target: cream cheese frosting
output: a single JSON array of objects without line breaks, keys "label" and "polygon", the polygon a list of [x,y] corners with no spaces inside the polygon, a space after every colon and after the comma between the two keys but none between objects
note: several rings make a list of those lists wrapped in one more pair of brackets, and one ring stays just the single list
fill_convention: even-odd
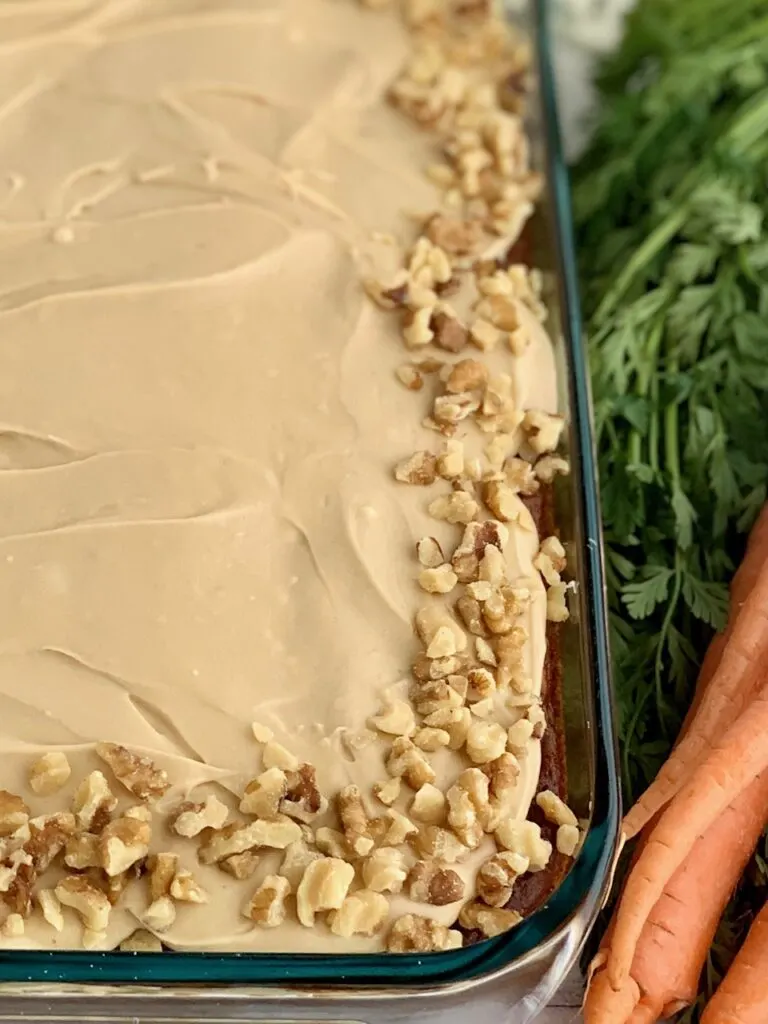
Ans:
[{"label": "cream cheese frosting", "polygon": [[[440,437],[422,426],[430,398],[402,387],[395,374],[406,358],[397,321],[368,300],[360,278],[393,276],[414,236],[413,215],[437,208],[438,192],[423,170],[434,158],[434,141],[389,105],[385,96],[409,55],[409,33],[397,17],[334,0],[27,0],[0,7],[0,163],[5,170],[0,199],[0,788],[22,796],[35,816],[69,808],[73,791],[89,771],[103,768],[93,744],[108,739],[150,757],[171,780],[157,812],[214,793],[235,810],[245,783],[261,771],[261,750],[250,729],[255,719],[300,761],[315,765],[320,790],[330,798],[350,782],[359,786],[370,815],[380,814],[371,787],[387,778],[388,743],[368,724],[390,694],[408,700],[410,665],[421,648],[412,624],[419,607],[445,599],[425,595],[416,582],[415,541],[432,535],[450,552],[462,534],[427,513],[431,492],[395,482],[392,467],[415,451],[439,447]],[[241,910],[262,876],[279,871],[282,854],[264,851],[256,875],[244,882],[198,862],[195,843],[156,825],[151,849],[175,852],[209,896],[206,905],[181,904],[162,941],[177,950],[342,952],[380,950],[383,935],[337,937],[321,922],[308,929],[291,916],[276,929],[257,927]],[[500,346],[486,357],[493,370],[510,375],[516,407],[557,410],[557,383],[551,344],[537,316],[520,311],[530,342],[520,355]],[[546,590],[533,563],[541,542],[535,531],[510,522],[506,554],[510,577],[529,586],[524,667],[538,693],[545,654]],[[71,909],[59,933],[35,909],[20,936],[0,939],[10,948],[80,948],[83,928]],[[110,949],[136,929],[147,907],[146,892],[135,884],[113,910],[96,947]],[[68,783],[53,796],[36,796],[28,787],[29,764],[49,751],[63,751],[73,769]],[[539,778],[539,744],[526,749],[510,815],[525,818]],[[400,894],[390,898],[392,918],[412,912],[452,925],[459,908],[426,906]],[[468,764],[460,753],[443,749],[429,755],[444,790]],[[488,836],[456,870],[468,882],[496,847]],[[499,697],[493,718],[507,728],[519,716]],[[477,452],[487,440],[469,426],[459,434]],[[396,804],[407,813],[411,791]]]}]

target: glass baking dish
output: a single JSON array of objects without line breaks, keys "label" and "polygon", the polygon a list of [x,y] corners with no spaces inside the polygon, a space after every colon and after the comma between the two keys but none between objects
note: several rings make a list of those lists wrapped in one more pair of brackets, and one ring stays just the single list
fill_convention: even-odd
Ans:
[{"label": "glass baking dish", "polygon": [[551,333],[559,366],[561,407],[567,416],[571,476],[557,479],[554,516],[562,538],[569,548],[578,586],[561,640],[564,722],[570,805],[588,826],[585,841],[568,875],[545,904],[510,933],[454,952],[422,955],[147,954],[15,951],[0,953],[0,1020],[124,1021],[228,1020],[444,1021],[464,1021],[469,999],[476,1019],[525,1024],[545,1005],[574,963],[606,894],[617,852],[620,811],[603,578],[602,550],[586,356],[582,342],[566,169],[561,151],[547,17],[547,0],[531,0],[521,19],[534,41],[538,71],[530,124],[536,161],[547,177],[546,196],[532,224],[534,262],[546,273]]}]

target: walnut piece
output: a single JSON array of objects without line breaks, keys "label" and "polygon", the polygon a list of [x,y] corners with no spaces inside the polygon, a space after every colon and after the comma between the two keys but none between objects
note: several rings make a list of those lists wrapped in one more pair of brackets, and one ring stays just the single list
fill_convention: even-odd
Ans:
[{"label": "walnut piece", "polygon": [[148,927],[154,931],[164,931],[170,928],[176,920],[176,909],[173,901],[170,896],[162,896],[153,901],[143,914],[141,919]]},{"label": "walnut piece", "polygon": [[447,594],[451,592],[458,582],[458,578],[448,563],[434,568],[426,568],[421,571],[418,577],[418,582],[421,588],[430,594]]},{"label": "walnut piece", "polygon": [[532,722],[526,718],[522,718],[509,728],[507,743],[509,749],[515,754],[521,755],[526,753],[528,745],[533,738],[534,726]]},{"label": "walnut piece", "polygon": [[422,375],[417,368],[411,363],[400,365],[395,371],[397,379],[409,390],[414,391],[418,391],[423,388],[424,382]]},{"label": "walnut piece", "polygon": [[303,837],[300,826],[289,818],[285,817],[269,821],[257,820],[246,824],[235,822],[205,837],[197,853],[202,864],[213,864],[256,847],[268,847],[276,849],[284,849],[291,843]]},{"label": "walnut piece", "polygon": [[578,820],[576,816],[559,796],[550,790],[545,790],[538,793],[535,798],[537,806],[542,810],[547,820],[559,826],[563,825],[578,826]]},{"label": "walnut piece", "polygon": [[476,889],[478,897],[490,907],[504,907],[511,897],[514,884],[517,878],[528,870],[528,859],[520,854],[509,851],[502,851],[484,863],[478,872],[476,880]]},{"label": "walnut piece", "polygon": [[448,823],[463,844],[473,850],[480,844],[488,824],[490,812],[489,791],[489,779],[480,769],[471,768],[462,772],[455,783],[446,794],[448,806]]},{"label": "walnut piece", "polygon": [[[451,560],[452,566],[461,583],[470,583],[479,579],[481,561],[489,548],[497,549],[500,556],[508,540],[509,534],[503,523],[495,520],[489,520],[482,522],[470,522],[466,527],[460,544],[456,549]],[[504,561],[502,555],[501,559],[502,565]]]},{"label": "walnut piece", "polygon": [[280,867],[280,873],[289,883],[292,891],[296,891],[309,864],[322,857],[322,853],[310,848],[306,841],[302,838],[286,847]]},{"label": "walnut piece", "polygon": [[574,856],[577,850],[581,836],[579,829],[576,825],[566,823],[559,825],[556,836],[556,850],[563,855],[570,857]]},{"label": "walnut piece", "polygon": [[180,805],[170,823],[171,829],[178,835],[189,838],[196,836],[207,828],[218,830],[224,828],[229,812],[227,806],[214,795],[208,795],[203,803],[184,802]]},{"label": "walnut piece", "polygon": [[495,831],[496,840],[502,848],[518,854],[528,859],[530,871],[539,871],[545,869],[550,859],[552,852],[552,847],[550,843],[542,838],[540,826],[532,822],[509,818],[499,823]]},{"label": "walnut piece", "polygon": [[4,790],[0,790],[0,838],[10,836],[18,829],[27,824],[29,817],[29,809],[21,798]]},{"label": "walnut piece", "polygon": [[443,564],[445,560],[443,554],[440,544],[434,537],[427,536],[420,539],[417,543],[417,556],[421,565],[426,568],[436,568]]},{"label": "walnut piece", "polygon": [[239,880],[243,880],[252,876],[255,872],[260,862],[260,856],[253,850],[247,850],[239,854],[235,854],[225,858],[217,863],[217,866],[224,871]]},{"label": "walnut piece", "polygon": [[400,482],[418,486],[427,486],[435,482],[437,478],[437,457],[431,453],[423,450],[416,452],[407,459],[399,463],[395,468],[395,479]]},{"label": "walnut piece", "polygon": [[408,873],[404,865],[403,854],[394,847],[379,847],[362,864],[362,876],[365,886],[372,891],[396,893],[401,892]]},{"label": "walnut piece", "polygon": [[535,462],[534,471],[537,479],[545,483],[552,483],[557,475],[562,475],[567,476],[570,472],[570,467],[568,461],[561,456],[553,455],[544,455]]},{"label": "walnut piece", "polygon": [[412,869],[408,877],[408,894],[412,900],[437,906],[442,906],[457,902],[464,897],[465,891],[464,882],[457,872],[451,869],[445,868],[431,861],[419,861]]},{"label": "walnut piece", "polygon": [[479,930],[485,937],[490,938],[500,935],[519,924],[523,920],[519,912],[492,907],[479,902],[473,902],[464,906],[459,915],[459,923],[466,928]]},{"label": "walnut piece", "polygon": [[471,724],[471,714],[469,709],[465,707],[446,707],[439,708],[426,716],[424,720],[426,726],[440,729],[448,734],[449,738],[448,748],[452,750],[459,750],[465,745]]},{"label": "walnut piece", "polygon": [[171,786],[166,771],[157,768],[151,759],[139,755],[118,744],[112,743],[97,743],[95,752],[110,768],[118,780],[138,799],[147,800],[164,795]]},{"label": "walnut piece", "polygon": [[554,452],[558,446],[565,424],[563,417],[540,410],[532,409],[526,412],[522,425],[529,444],[535,453],[539,455]]},{"label": "walnut piece", "polygon": [[345,898],[340,908],[329,916],[329,925],[333,934],[343,937],[350,937],[355,935],[372,936],[382,929],[389,912],[389,904],[387,899],[378,892],[369,890],[359,890]]},{"label": "walnut piece", "polygon": [[482,226],[476,219],[454,217],[443,214],[435,214],[424,224],[424,231],[427,237],[436,245],[449,254],[456,256],[469,256],[476,250],[483,240],[483,231]]},{"label": "walnut piece", "polygon": [[431,784],[425,784],[416,793],[410,805],[409,813],[415,820],[429,824],[440,824],[445,816],[446,799],[441,790]]},{"label": "walnut piece", "polygon": [[445,383],[446,391],[452,394],[459,394],[483,388],[488,378],[488,372],[486,366],[480,361],[473,359],[463,359],[454,364]]},{"label": "walnut piece", "polygon": [[473,721],[469,729],[466,742],[466,750],[471,761],[475,764],[484,764],[496,759],[506,750],[507,734],[504,728],[499,723],[491,722]]},{"label": "walnut piece", "polygon": [[368,818],[363,804],[361,792],[356,785],[348,785],[338,793],[336,801],[339,816],[346,841],[352,851],[359,856],[365,856],[370,853],[374,845],[374,841],[371,835]]},{"label": "walnut piece", "polygon": [[280,811],[280,805],[288,790],[287,775],[281,768],[273,767],[268,769],[246,784],[239,808],[241,812],[267,819],[273,819],[277,817]]},{"label": "walnut piece", "polygon": [[412,742],[409,738],[404,736],[395,738],[386,762],[387,771],[394,777],[401,777],[410,788],[417,790],[427,783],[434,783],[436,777],[434,770],[422,753]]},{"label": "walnut piece", "polygon": [[440,476],[447,480],[455,480],[461,477],[465,471],[465,463],[464,446],[461,441],[448,439],[445,445],[445,449],[437,458],[437,469]]},{"label": "walnut piece", "polygon": [[17,913],[11,913],[6,918],[2,926],[2,933],[5,937],[12,938],[17,938],[23,936],[25,932],[25,921],[21,914]]},{"label": "walnut piece", "polygon": [[111,813],[117,805],[117,799],[112,792],[106,778],[102,772],[95,770],[88,775],[80,784],[75,791],[73,798],[72,808],[79,826],[89,831],[98,832],[108,823]]},{"label": "walnut piece", "polygon": [[82,832],[70,837],[66,843],[64,861],[67,866],[77,870],[84,870],[91,867],[101,867],[100,837],[93,833]]},{"label": "walnut piece", "polygon": [[416,840],[416,847],[423,858],[427,859],[443,861],[448,864],[458,863],[466,859],[471,851],[450,831],[439,826],[431,825],[421,831]]},{"label": "walnut piece", "polygon": [[71,774],[71,768],[66,755],[60,752],[50,752],[37,759],[31,766],[29,772],[29,786],[38,795],[45,796],[53,794],[65,785]]},{"label": "walnut piece", "polygon": [[313,765],[306,763],[301,763],[297,771],[287,772],[287,792],[280,804],[279,809],[281,813],[291,818],[304,823],[308,823],[328,809],[328,802],[321,794],[318,787],[316,776],[316,771]]},{"label": "walnut piece", "polygon": [[253,735],[257,742],[266,743],[270,741],[275,737],[272,729],[265,725],[256,721],[251,723],[251,728]]},{"label": "walnut piece", "polygon": [[547,620],[552,622],[559,623],[565,622],[569,619],[570,615],[566,600],[567,584],[563,583],[556,583],[548,588],[547,593],[546,609],[547,613]]},{"label": "walnut piece", "polygon": [[415,622],[417,632],[426,648],[426,656],[431,660],[450,658],[464,651],[467,645],[467,636],[443,604],[432,603],[423,607],[417,612]]},{"label": "walnut piece", "polygon": [[386,806],[390,806],[395,803],[399,796],[401,791],[401,778],[392,778],[385,782],[379,782],[374,784],[373,791],[376,797]]},{"label": "walnut piece", "polygon": [[118,875],[148,855],[151,836],[150,823],[125,816],[115,820],[105,827],[100,837],[99,844],[102,865],[108,876]]},{"label": "walnut piece", "polygon": [[393,699],[389,697],[385,705],[384,709],[370,719],[370,724],[381,733],[398,737],[412,735],[415,729],[415,719],[413,710],[410,704],[402,700]]},{"label": "walnut piece", "polygon": [[111,905],[105,893],[85,877],[80,875],[68,875],[61,879],[55,887],[55,895],[62,905],[69,907],[75,910],[81,918],[85,926],[93,931],[101,932],[107,929],[111,909]]},{"label": "walnut piece", "polygon": [[462,948],[463,938],[460,932],[446,927],[433,920],[409,913],[395,921],[388,936],[387,948],[390,953],[427,953]]},{"label": "walnut piece", "polygon": [[62,932],[64,927],[64,920],[61,903],[53,889],[39,889],[36,895],[36,898],[40,906],[43,917],[46,922],[58,932]]},{"label": "walnut piece", "polygon": [[287,914],[286,901],[290,891],[290,885],[287,879],[278,875],[268,875],[255,891],[243,910],[244,916],[255,922],[259,926],[267,928],[274,928],[284,923]]},{"label": "walnut piece", "polygon": [[467,524],[476,519],[479,511],[479,506],[476,500],[469,494],[464,491],[454,491],[447,495],[441,495],[429,504],[428,511],[433,518],[453,524]]},{"label": "walnut piece", "polygon": [[418,831],[417,827],[404,815],[391,807],[386,814],[386,818],[389,822],[388,827],[383,837],[383,841],[386,845],[397,846],[401,845],[409,837]]},{"label": "walnut piece", "polygon": [[321,858],[308,865],[296,894],[297,912],[299,920],[305,927],[313,927],[316,913],[328,910],[338,910],[342,905],[353,880],[355,872],[353,866],[337,858]]},{"label": "walnut piece", "polygon": [[449,746],[451,739],[450,734],[445,730],[431,726],[421,728],[417,730],[413,737],[413,743],[420,749],[429,752],[433,752],[443,747]]},{"label": "walnut piece", "polygon": [[443,350],[458,353],[467,346],[469,339],[469,332],[455,317],[443,312],[438,312],[431,316],[430,323],[430,331],[436,345]]},{"label": "walnut piece", "polygon": [[179,857],[173,852],[160,852],[151,857],[148,864],[149,870],[149,878],[150,900],[155,901],[161,897],[170,895],[171,885],[178,869]]}]

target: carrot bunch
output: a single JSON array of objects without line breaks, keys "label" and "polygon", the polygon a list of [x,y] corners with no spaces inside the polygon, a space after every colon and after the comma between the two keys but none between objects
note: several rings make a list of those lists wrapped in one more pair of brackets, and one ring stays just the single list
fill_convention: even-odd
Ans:
[{"label": "carrot bunch", "polygon": [[[592,965],[584,1010],[585,1024],[653,1024],[690,1004],[697,995],[699,977],[720,918],[768,820],[768,505],[752,530],[745,557],[731,584],[731,611],[726,630],[714,639],[701,670],[695,700],[676,746],[657,778],[623,820],[625,838],[641,837],[608,933]],[[768,1024],[768,906],[756,919],[742,949],[704,1013],[701,1024]]]}]

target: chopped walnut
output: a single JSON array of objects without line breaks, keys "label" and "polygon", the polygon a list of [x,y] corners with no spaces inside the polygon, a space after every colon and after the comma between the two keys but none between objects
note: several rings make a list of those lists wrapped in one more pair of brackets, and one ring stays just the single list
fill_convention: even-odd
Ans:
[{"label": "chopped walnut", "polygon": [[459,750],[465,745],[471,724],[471,713],[467,707],[447,707],[438,709],[427,715],[424,721],[426,726],[438,728],[448,733],[449,739],[448,747],[452,750]]},{"label": "chopped walnut", "polygon": [[413,737],[413,743],[420,749],[429,752],[433,752],[443,747],[448,747],[451,741],[450,733],[445,730],[434,727],[422,727],[416,731]]},{"label": "chopped walnut", "polygon": [[118,744],[112,743],[97,743],[95,752],[110,768],[118,780],[137,798],[143,800],[160,797],[166,793],[170,786],[167,774],[164,770],[158,769],[150,759],[139,755]]},{"label": "chopped walnut", "polygon": [[508,632],[496,637],[495,646],[498,665],[497,678],[497,684],[502,691],[510,685],[520,692],[527,692],[531,687],[521,676],[524,650],[527,639],[527,631],[522,627],[515,627]]},{"label": "chopped walnut", "polygon": [[77,870],[84,870],[90,867],[101,867],[100,837],[92,833],[83,832],[67,838],[64,856],[64,861],[67,866]]},{"label": "chopped walnut", "polygon": [[316,913],[328,910],[338,910],[342,905],[353,880],[355,871],[353,866],[337,858],[321,858],[308,865],[297,891],[296,898],[298,919],[306,927],[313,927]]},{"label": "chopped walnut", "polygon": [[452,657],[464,651],[467,645],[466,635],[444,605],[435,603],[424,606],[417,612],[415,622],[418,635],[426,647],[426,656],[432,660]]},{"label": "chopped walnut", "polygon": [[143,914],[141,918],[144,924],[154,931],[164,931],[170,928],[176,920],[176,909],[173,901],[170,896],[162,896],[152,902]]},{"label": "chopped walnut", "polygon": [[101,833],[99,844],[102,865],[108,876],[115,876],[125,871],[134,864],[148,855],[151,836],[150,823],[133,818],[123,817],[110,822]]},{"label": "chopped walnut", "polygon": [[94,931],[102,931],[106,930],[111,910],[111,904],[103,891],[82,875],[68,875],[61,879],[55,887],[55,895],[60,903],[75,910],[81,918],[85,926]]},{"label": "chopped walnut", "polygon": [[536,494],[540,486],[539,481],[535,475],[533,466],[527,461],[518,457],[513,457],[505,461],[504,469],[508,486],[515,492],[528,496]]},{"label": "chopped walnut", "polygon": [[445,816],[446,799],[441,790],[431,784],[425,784],[416,793],[410,805],[409,812],[412,817],[418,821],[430,824],[440,824]]},{"label": "chopped walnut", "polygon": [[563,583],[556,583],[548,588],[546,605],[547,615],[547,620],[551,622],[560,623],[567,621],[570,615],[566,599],[567,589],[567,584]]},{"label": "chopped walnut", "polygon": [[[506,332],[514,332],[520,325],[518,312],[514,302],[509,296],[496,294],[485,297],[478,305],[476,310],[480,318],[488,321],[499,330]],[[490,286],[485,282],[495,281],[495,278],[482,279],[486,287]]]},{"label": "chopped walnut", "polygon": [[242,853],[229,856],[218,862],[217,866],[224,871],[239,880],[243,880],[251,877],[255,872],[260,862],[260,856],[253,850],[247,850]]},{"label": "chopped walnut", "polygon": [[508,747],[514,754],[522,755],[526,753],[529,743],[533,737],[534,727],[533,723],[526,718],[522,718],[509,728],[507,741]]},{"label": "chopped walnut", "polygon": [[488,378],[488,371],[484,364],[474,359],[463,359],[454,364],[445,383],[446,391],[452,394],[459,394],[473,391],[484,387]]},{"label": "chopped walnut", "polygon": [[384,709],[376,716],[370,718],[370,724],[382,733],[394,736],[411,736],[416,727],[414,713],[411,705],[403,701],[390,698]]},{"label": "chopped walnut", "polygon": [[254,720],[251,724],[251,729],[255,740],[260,743],[266,743],[272,740],[274,736],[273,730],[267,726]]},{"label": "chopped walnut", "polygon": [[17,938],[23,936],[25,932],[25,921],[21,914],[15,913],[11,913],[6,918],[2,926],[2,932],[5,937],[12,938]]},{"label": "chopped walnut", "polygon": [[315,837],[315,841],[318,849],[324,854],[329,857],[345,860],[352,859],[353,854],[348,845],[345,837],[343,833],[335,829],[324,826],[316,830]]},{"label": "chopped walnut", "polygon": [[490,481],[484,487],[484,499],[487,506],[498,519],[504,522],[517,522],[523,525],[524,513],[528,511],[520,498],[509,485],[501,481]]},{"label": "chopped walnut", "polygon": [[401,777],[411,789],[417,790],[427,783],[433,783],[435,779],[435,772],[421,751],[406,737],[397,737],[393,743],[386,764],[388,772],[394,777]]},{"label": "chopped walnut", "polygon": [[565,424],[563,417],[540,410],[531,409],[526,412],[522,426],[529,444],[535,453],[539,455],[554,452],[558,446]]},{"label": "chopped walnut", "polygon": [[189,870],[181,869],[176,872],[170,886],[170,896],[178,901],[201,904],[208,902],[208,896]]},{"label": "chopped walnut", "polygon": [[401,789],[401,778],[393,778],[385,782],[379,782],[374,784],[373,789],[375,796],[386,806],[391,806],[398,799]]},{"label": "chopped walnut", "polygon": [[446,927],[433,920],[408,913],[394,922],[388,937],[387,948],[390,953],[425,953],[462,948],[463,938],[460,932]]},{"label": "chopped walnut", "polygon": [[492,323],[488,320],[477,318],[470,327],[470,339],[478,348],[485,352],[490,351],[497,345],[501,337],[501,331]]},{"label": "chopped walnut", "polygon": [[461,583],[470,583],[476,581],[479,575],[481,562],[490,548],[496,549],[500,555],[508,540],[508,529],[499,521],[490,520],[482,522],[471,522],[466,527],[460,544],[455,551],[451,561],[452,566]]},{"label": "chopped walnut", "polygon": [[559,826],[556,835],[556,848],[558,852],[567,857],[573,857],[577,850],[580,840],[580,832],[578,826],[573,824],[565,823]]},{"label": "chopped walnut", "polygon": [[343,937],[350,937],[356,935],[372,936],[382,929],[389,912],[389,904],[387,899],[377,891],[359,890],[345,898],[340,908],[329,916],[329,925],[333,934]]},{"label": "chopped walnut", "polygon": [[454,480],[462,476],[465,471],[464,445],[461,441],[453,440],[446,440],[445,449],[437,458],[437,472],[443,479]]},{"label": "chopped walnut", "polygon": [[51,795],[65,785],[71,775],[71,768],[66,755],[60,752],[51,752],[40,757],[31,765],[29,773],[29,786],[37,794],[43,796]]},{"label": "chopped walnut", "polygon": [[550,843],[542,838],[540,827],[532,822],[510,818],[500,822],[495,832],[497,841],[501,847],[527,858],[529,862],[529,870],[534,871],[544,870],[549,862],[553,848]]},{"label": "chopped walnut", "polygon": [[500,935],[519,924],[522,920],[522,916],[518,912],[489,906],[478,902],[473,902],[464,906],[459,915],[459,923],[465,928],[479,930],[485,937],[490,938]]},{"label": "chopped walnut", "polygon": [[301,822],[308,823],[327,810],[328,802],[321,794],[317,784],[315,767],[307,763],[302,763],[297,771],[287,773],[287,791],[279,806],[280,813]]},{"label": "chopped walnut", "polygon": [[226,822],[229,812],[225,804],[213,795],[209,795],[203,803],[186,802],[180,805],[170,823],[170,827],[178,835],[189,838],[196,836],[207,828],[218,830],[222,829]]},{"label": "chopped walnut", "polygon": [[426,222],[424,229],[426,236],[436,245],[446,252],[455,256],[469,256],[476,250],[483,240],[483,228],[476,220],[448,216],[443,214],[435,214]]},{"label": "chopped walnut", "polygon": [[540,740],[546,729],[546,716],[543,707],[537,703],[533,703],[528,708],[526,712],[526,716],[533,726],[533,737]]},{"label": "chopped walnut", "polygon": [[354,785],[348,785],[338,793],[336,800],[338,813],[342,824],[343,833],[350,848],[359,856],[364,856],[371,852],[375,842],[371,836],[368,817],[365,810],[360,789]]},{"label": "chopped walnut", "polygon": [[488,823],[490,810],[489,799],[489,778],[479,769],[471,768],[462,772],[454,785],[450,787],[446,795],[448,807],[448,823],[464,845],[474,850],[481,842]]},{"label": "chopped walnut", "polygon": [[468,685],[467,698],[468,703],[474,703],[485,700],[495,694],[496,690],[496,682],[492,673],[487,668],[475,668],[468,671],[467,676]]},{"label": "chopped walnut", "polygon": [[455,317],[443,312],[432,314],[430,322],[431,333],[435,344],[443,350],[458,353],[467,346],[469,338],[469,332]]},{"label": "chopped walnut", "polygon": [[[435,332],[432,325],[434,306],[427,301],[421,308],[406,311],[403,316],[403,339],[407,348],[412,349],[420,348],[430,344],[435,338]],[[409,298],[413,298],[413,289],[410,289]]]},{"label": "chopped walnut", "polygon": [[556,825],[565,825],[578,826],[578,820],[575,815],[560,797],[551,790],[543,790],[536,795],[536,804],[543,812],[546,819]]},{"label": "chopped walnut", "polygon": [[53,889],[41,889],[37,892],[36,897],[41,909],[42,915],[45,921],[58,932],[62,932],[64,927],[64,921],[61,903]]},{"label": "chopped walnut", "polygon": [[412,869],[408,877],[408,895],[412,900],[437,906],[442,906],[457,902],[464,897],[465,889],[464,882],[457,872],[451,869],[443,868],[431,861],[419,861]]},{"label": "chopped walnut", "polygon": [[163,950],[162,942],[157,937],[147,930],[139,928],[120,943],[119,948],[120,952],[145,953],[161,953]]},{"label": "chopped walnut", "polygon": [[414,688],[413,699],[414,705],[420,714],[428,716],[437,711],[461,708],[464,702],[464,697],[448,680],[461,678],[457,676],[449,676],[447,680],[443,679],[434,680],[421,684]]},{"label": "chopped walnut", "polygon": [[475,636],[485,636],[487,632],[482,614],[482,609],[478,600],[474,598],[471,594],[467,593],[460,597],[457,603],[457,610],[468,631]]},{"label": "chopped walnut", "polygon": [[171,852],[161,852],[151,857],[148,863],[150,897],[151,901],[170,894],[171,884],[177,872],[179,860],[179,856]]},{"label": "chopped walnut", "polygon": [[444,563],[445,560],[439,542],[433,537],[423,537],[417,543],[417,556],[421,565],[426,568],[436,568]]},{"label": "chopped walnut", "polygon": [[427,486],[435,482],[437,478],[437,457],[430,452],[421,450],[415,453],[395,467],[395,479],[400,482],[420,486]]},{"label": "chopped walnut", "polygon": [[483,864],[479,870],[476,880],[476,889],[478,897],[490,907],[504,907],[511,897],[514,884],[517,878],[528,870],[528,859],[521,854],[508,851],[498,853]]},{"label": "chopped walnut", "polygon": [[29,817],[29,809],[21,798],[4,790],[0,790],[0,838],[10,836],[18,829],[27,824]]},{"label": "chopped walnut", "polygon": [[479,570],[479,575],[480,581],[491,583],[496,586],[505,583],[507,576],[507,563],[503,554],[498,548],[488,545],[480,561]]},{"label": "chopped walnut", "polygon": [[470,726],[466,742],[466,750],[471,761],[475,764],[484,764],[497,758],[506,750],[507,734],[504,728],[500,724],[475,721]]},{"label": "chopped walnut", "polygon": [[492,646],[487,640],[480,636],[477,636],[475,641],[476,655],[479,662],[484,665],[492,667],[496,667],[498,664],[497,658]]},{"label": "chopped walnut", "polygon": [[290,885],[287,879],[278,875],[268,875],[255,891],[243,910],[243,915],[262,927],[273,928],[283,924],[286,918],[286,901],[290,891]]},{"label": "chopped walnut", "polygon": [[403,364],[395,370],[398,380],[409,390],[414,391],[418,391],[422,389],[424,384],[423,376],[413,364]]},{"label": "chopped walnut", "polygon": [[263,772],[254,779],[247,783],[239,807],[241,812],[266,819],[273,819],[279,816],[281,802],[288,791],[287,775],[281,768],[273,767]]},{"label": "chopped walnut", "polygon": [[401,892],[408,873],[404,865],[403,854],[394,847],[385,846],[377,849],[363,862],[362,869],[363,882],[368,889],[381,893],[385,892],[396,893]]},{"label": "chopped walnut", "polygon": [[383,838],[384,843],[389,846],[398,846],[404,842],[412,835],[418,831],[417,827],[404,815],[392,808],[387,811],[386,817],[390,823],[386,832]]},{"label": "chopped walnut", "polygon": [[236,822],[208,835],[201,844],[198,851],[199,858],[203,864],[213,864],[256,847],[269,847],[275,849],[283,849],[302,837],[300,825],[284,816],[273,820],[256,820],[247,824]]},{"label": "chopped walnut", "polygon": [[465,420],[480,408],[480,400],[476,393],[470,392],[462,392],[453,394],[439,395],[434,399],[433,408],[433,416],[436,423],[447,428],[453,428]]},{"label": "chopped walnut", "polygon": [[466,859],[471,851],[450,830],[434,825],[429,825],[421,831],[416,839],[416,847],[423,858],[443,861],[449,864],[456,863]]},{"label": "chopped walnut", "polygon": [[482,612],[484,622],[489,631],[495,635],[505,635],[511,633],[515,627],[517,621],[530,602],[530,591],[524,588],[519,588],[503,585],[492,591],[488,599],[484,602]]},{"label": "chopped walnut", "polygon": [[286,771],[296,771],[299,766],[298,759],[280,743],[273,741],[269,741],[264,747],[262,755],[262,763],[265,770],[272,768],[276,768]]},{"label": "chopped walnut", "polygon": [[537,479],[545,483],[552,483],[557,475],[568,475],[570,472],[570,467],[568,462],[565,458],[555,455],[544,455],[535,462],[534,471]]}]

